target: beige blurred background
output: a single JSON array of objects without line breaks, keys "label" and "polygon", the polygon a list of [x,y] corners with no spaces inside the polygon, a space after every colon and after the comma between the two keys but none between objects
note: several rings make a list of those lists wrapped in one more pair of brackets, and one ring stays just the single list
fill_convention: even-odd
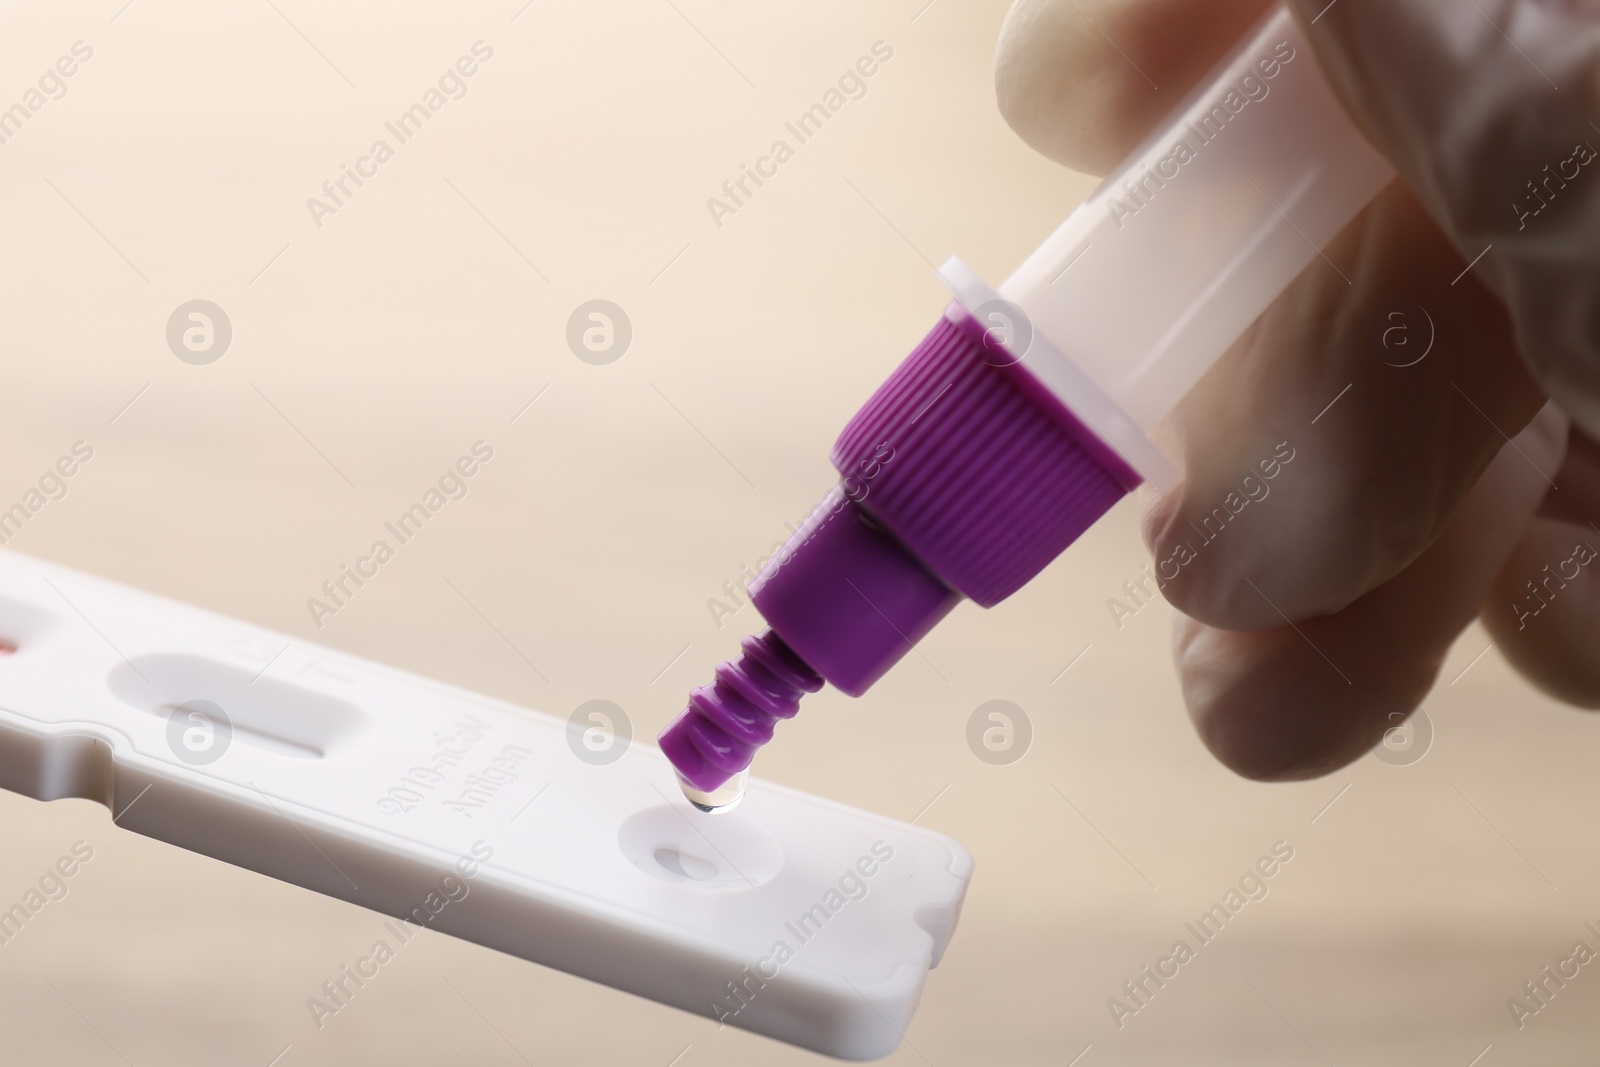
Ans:
[{"label": "beige blurred background", "polygon": [[[946,297],[929,264],[955,252],[996,282],[1091,186],[1029,153],[997,116],[989,71],[1001,0],[668,0],[433,3],[0,3],[0,108],[14,103],[80,39],[94,55],[1,149],[0,498],[9,504],[80,438],[96,455],[10,547],[561,715],[597,696],[624,706],[639,737],[651,737],[758,619],[748,607],[718,628],[705,605],[826,489],[832,435],[937,315]],[[1019,596],[990,613],[963,606],[865,700],[816,696],[760,762],[765,777],[954,834],[978,859],[962,925],[895,1063],[1056,1065],[1589,1064],[1600,977],[1588,967],[1519,1033],[1505,1002],[1600,920],[1595,724],[1530,692],[1475,629],[1461,640],[1425,710],[1436,733],[1425,759],[1403,767],[1370,758],[1325,780],[1282,787],[1245,783],[1212,762],[1186,722],[1167,657],[1168,608],[1156,604],[1116,627],[1105,603],[1145,561],[1126,502]],[[95,804],[37,801],[0,795],[0,902],[17,899],[80,838],[96,851],[69,891],[0,951],[4,1063],[97,1064],[801,1064],[818,1057],[430,932],[319,1032],[304,1005],[324,977],[372,943],[378,915],[117,830]],[[304,600],[475,440],[491,441],[496,456],[458,502],[319,631]],[[1106,1002],[1281,840],[1295,856],[1220,936],[1119,1030]],[[304,204],[480,39],[494,57],[320,229]],[[704,204],[880,40],[894,57],[720,229]],[[194,367],[175,358],[163,336],[172,309],[199,297],[225,308],[235,336],[221,361]],[[624,307],[634,334],[624,358],[603,367],[579,361],[564,341],[568,315],[596,297]],[[987,766],[965,742],[973,709],[1000,698],[1026,710],[1034,740],[1018,763]],[[545,683],[451,591],[457,584],[549,678]]]}]

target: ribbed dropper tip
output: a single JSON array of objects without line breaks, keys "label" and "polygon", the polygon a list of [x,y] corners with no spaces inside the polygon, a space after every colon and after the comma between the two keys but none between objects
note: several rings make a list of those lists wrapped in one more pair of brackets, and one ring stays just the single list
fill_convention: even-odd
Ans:
[{"label": "ribbed dropper tip", "polygon": [[691,803],[702,810],[728,810],[742,794],[742,783],[736,783],[737,795],[728,803],[726,785],[746,772],[757,750],[771,739],[776,721],[796,715],[802,695],[819,690],[824,681],[771,629],[743,639],[739,658],[719,664],[713,684],[693,690],[684,711],[659,735],[658,744],[673,765]]}]

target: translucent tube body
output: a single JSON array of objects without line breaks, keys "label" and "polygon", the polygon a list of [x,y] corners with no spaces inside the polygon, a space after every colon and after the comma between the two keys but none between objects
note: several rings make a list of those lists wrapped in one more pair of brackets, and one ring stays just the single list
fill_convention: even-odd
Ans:
[{"label": "translucent tube body", "polygon": [[[1140,431],[1149,431],[1307,265],[1326,257],[1321,250],[1392,179],[1394,172],[1347,117],[1322,74],[1305,34],[1281,4],[1270,11],[1239,47],[1000,287],[999,296],[1021,307],[1037,330],[1084,373]],[[1057,388],[1063,400],[1098,427],[1105,424],[1092,399]],[[1347,274],[1350,267],[1327,260],[1318,268]]]}]

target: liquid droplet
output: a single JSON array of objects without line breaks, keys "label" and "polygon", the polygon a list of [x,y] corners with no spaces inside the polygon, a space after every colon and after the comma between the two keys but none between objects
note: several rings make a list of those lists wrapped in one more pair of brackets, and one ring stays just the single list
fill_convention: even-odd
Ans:
[{"label": "liquid droplet", "polygon": [[744,797],[749,775],[747,768],[711,791],[704,791],[691,784],[680,776],[679,783],[687,800],[699,811],[709,814],[720,814],[733,810]]}]

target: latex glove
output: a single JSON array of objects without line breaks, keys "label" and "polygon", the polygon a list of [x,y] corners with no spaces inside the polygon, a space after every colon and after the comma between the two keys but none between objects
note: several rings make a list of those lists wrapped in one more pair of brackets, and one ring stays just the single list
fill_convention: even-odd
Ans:
[{"label": "latex glove", "polygon": [[1594,122],[1600,78],[1600,3],[1583,0],[1343,0],[1324,11],[1326,0],[1293,0],[1302,23],[1317,19],[1312,39],[1327,74],[1369,136],[1389,155],[1434,218],[1469,257],[1489,249],[1475,270],[1510,307],[1521,351],[1543,385],[1590,434],[1600,432],[1600,244],[1600,131]]},{"label": "latex glove", "polygon": [[[1592,263],[1600,254],[1600,159],[1563,193],[1521,230],[1510,190],[1485,174],[1543,176],[1542,167],[1570,157],[1581,132],[1549,115],[1551,91],[1511,72],[1494,28],[1465,0],[1339,0],[1310,30],[1344,97],[1403,174],[1324,251],[1353,283],[1314,263],[1220,361],[1161,429],[1186,468],[1184,485],[1163,498],[1143,493],[1145,539],[1162,560],[1282,441],[1297,451],[1266,499],[1248,508],[1163,590],[1180,612],[1173,643],[1185,699],[1205,744],[1237,772],[1262,779],[1318,776],[1360,757],[1424,700],[1453,641],[1480,613],[1501,651],[1540,688],[1585,707],[1600,707],[1600,562],[1571,564],[1600,546],[1600,453],[1550,402],[1540,379],[1596,427],[1595,347],[1600,304]],[[995,70],[1001,113],[1032,146],[1072,168],[1103,175],[1126,155],[1269,6],[1262,0],[1017,0],[1003,27]],[[1399,293],[1428,309],[1438,335],[1426,360],[1404,369],[1385,363],[1371,341]],[[1578,75],[1596,26],[1572,5],[1550,4],[1522,19],[1570,21],[1540,38],[1560,42],[1575,115],[1600,68]],[[1535,112],[1551,137],[1493,137]],[[1512,33],[1511,12],[1542,5],[1473,0]],[[1327,3],[1307,0],[1296,12],[1307,24]],[[1519,330],[1496,290],[1526,319]],[[1491,241],[1497,248],[1462,274]],[[1550,280],[1565,261],[1572,276]]]}]

